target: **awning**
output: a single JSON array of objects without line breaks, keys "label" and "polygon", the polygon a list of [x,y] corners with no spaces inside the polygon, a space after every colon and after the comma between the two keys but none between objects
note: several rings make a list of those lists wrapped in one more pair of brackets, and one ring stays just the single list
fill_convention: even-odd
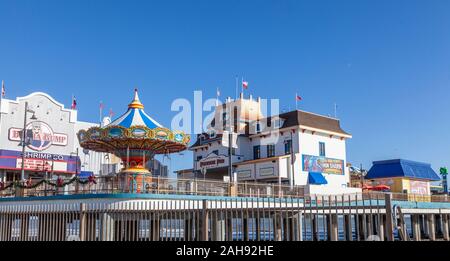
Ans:
[{"label": "awning", "polygon": [[321,184],[328,184],[327,180],[325,178],[322,174],[323,173],[317,172],[309,172],[309,180],[308,178],[309,184],[323,185]]},{"label": "awning", "polygon": [[89,177],[94,175],[95,174],[91,171],[81,171],[78,175],[79,178],[81,179],[85,179],[89,178]]}]

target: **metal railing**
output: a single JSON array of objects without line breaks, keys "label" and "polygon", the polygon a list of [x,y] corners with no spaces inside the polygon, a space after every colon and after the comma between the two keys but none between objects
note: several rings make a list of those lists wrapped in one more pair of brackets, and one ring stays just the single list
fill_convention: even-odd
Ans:
[{"label": "metal railing", "polygon": [[144,181],[140,189],[137,190],[131,185],[130,180],[119,176],[113,177],[97,177],[93,183],[87,180],[72,179],[60,180],[59,186],[57,181],[45,182],[41,180],[33,180],[26,183],[10,182],[3,183],[3,190],[0,186],[0,197],[31,197],[61,195],[86,194],[103,194],[126,193],[151,194],[170,194],[193,195],[218,196],[261,197],[260,198],[272,197],[293,198],[303,197],[305,193],[304,186],[289,186],[276,184],[258,183],[233,183],[204,179],[173,179],[169,178],[153,177]]},{"label": "metal railing", "polygon": [[149,199],[145,200],[127,199],[112,202],[104,201],[89,201],[78,200],[62,201],[57,203],[44,201],[39,204],[6,202],[0,202],[0,241],[58,241],[67,240],[98,241],[197,241],[201,240],[230,241],[275,241],[365,240],[371,235],[379,235],[383,240],[387,235],[386,211],[384,198],[379,195],[356,195],[314,196],[307,196],[300,198],[260,198],[196,199]]},{"label": "metal railing", "polygon": [[[25,184],[7,182],[0,187],[0,198],[9,197],[31,197],[61,195],[88,194],[103,194],[126,193],[149,194],[167,194],[190,195],[251,197],[262,198],[301,198],[306,195],[305,186],[293,186],[271,183],[255,183],[251,182],[239,183],[232,183],[215,180],[203,179],[176,179],[157,177],[153,177],[145,181],[141,189],[137,190],[133,189],[129,180],[120,176],[112,176],[110,177],[97,177],[93,183],[87,180],[71,179],[59,181],[65,186],[58,186],[56,181],[42,182],[42,180],[34,180]],[[407,193],[391,193],[393,200],[401,201],[424,202],[450,202],[450,197],[447,195],[423,195]],[[362,192],[362,197],[369,198],[385,197],[386,192],[371,192]]]}]

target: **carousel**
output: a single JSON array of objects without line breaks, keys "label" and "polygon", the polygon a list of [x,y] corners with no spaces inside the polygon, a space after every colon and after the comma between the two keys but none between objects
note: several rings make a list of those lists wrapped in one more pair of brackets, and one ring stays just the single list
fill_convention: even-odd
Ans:
[{"label": "carousel", "polygon": [[124,191],[138,193],[149,189],[153,185],[152,180],[152,174],[150,170],[146,168],[146,163],[158,154],[167,154],[179,152],[185,150],[190,140],[190,136],[181,131],[173,131],[164,127],[149,116],[144,110],[144,105],[140,102],[137,90],[135,88],[134,99],[128,106],[128,110],[122,115],[104,127],[93,127],[86,130],[82,130],[77,133],[81,147],[90,150],[114,154],[122,160],[124,168],[120,172],[117,177],[120,188]]}]

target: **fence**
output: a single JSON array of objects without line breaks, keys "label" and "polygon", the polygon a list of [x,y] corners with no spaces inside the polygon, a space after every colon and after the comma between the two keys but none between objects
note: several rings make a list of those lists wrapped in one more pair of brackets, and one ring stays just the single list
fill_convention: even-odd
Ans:
[{"label": "fence", "polygon": [[114,201],[95,201],[91,202],[72,200],[61,202],[35,201],[4,202],[0,204],[0,241],[12,240],[31,241],[59,241],[63,240],[104,241],[192,241],[205,240],[228,241],[250,241],[283,240],[287,241],[348,240],[365,240],[372,235],[376,235],[382,240],[392,240],[392,224],[384,195],[360,195],[356,195],[298,197],[294,198],[253,198],[189,199],[174,199],[170,200],[158,199]]},{"label": "fence", "polygon": [[[99,177],[94,180],[82,180],[75,178],[68,180],[60,180],[59,186],[57,181],[37,180],[29,181],[26,183],[14,182],[10,182],[3,184],[3,190],[0,186],[0,197],[11,197],[18,196],[29,197],[59,195],[86,194],[103,194],[126,193],[166,194],[202,195],[215,196],[265,197],[301,197],[305,194],[303,186],[289,186],[276,184],[250,183],[229,183],[215,180],[199,179],[194,180],[188,179],[152,178],[151,181],[144,184],[140,190],[133,190],[129,180],[117,176],[113,177]],[[236,188],[234,192],[232,188]]]}]

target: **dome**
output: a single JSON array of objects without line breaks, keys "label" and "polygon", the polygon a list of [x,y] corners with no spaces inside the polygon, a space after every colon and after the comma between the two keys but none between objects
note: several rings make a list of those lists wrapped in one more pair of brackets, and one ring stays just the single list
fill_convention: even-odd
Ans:
[{"label": "dome", "polygon": [[134,99],[128,106],[128,110],[122,115],[110,123],[108,126],[120,126],[125,128],[129,128],[135,126],[144,126],[150,129],[160,128],[164,127],[156,121],[147,114],[145,113],[144,109],[144,105],[140,102],[138,94],[137,89],[135,89]]}]

